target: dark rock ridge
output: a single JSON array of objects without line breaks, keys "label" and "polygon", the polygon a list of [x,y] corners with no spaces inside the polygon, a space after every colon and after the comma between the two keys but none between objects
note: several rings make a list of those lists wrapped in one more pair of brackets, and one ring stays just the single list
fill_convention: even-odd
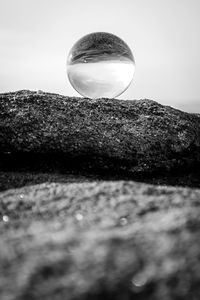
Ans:
[{"label": "dark rock ridge", "polygon": [[0,191],[6,190],[12,188],[17,188],[22,187],[26,185],[31,185],[48,182],[68,183],[72,183],[77,182],[77,183],[98,181],[125,180],[133,180],[139,182],[152,183],[150,184],[169,186],[167,185],[176,186],[189,187],[196,188],[200,188],[200,169],[190,170],[185,170],[171,173],[171,172],[162,172],[154,174],[143,173],[138,175],[130,176],[130,174],[126,174],[120,173],[113,174],[113,172],[100,173],[90,172],[92,171],[74,170],[65,171],[61,172],[57,167],[56,170],[52,169],[50,171],[40,170],[40,166],[37,165],[37,171],[30,169],[30,165],[27,166],[23,165],[23,168],[18,168],[17,164],[17,169],[13,169],[11,164],[9,171],[0,171]]},{"label": "dark rock ridge", "polygon": [[127,101],[112,99],[104,99],[92,100],[85,98],[66,97],[49,93],[25,91],[20,91],[13,93],[0,94],[0,166],[2,170],[8,166],[11,155],[36,155],[40,154],[53,155],[52,161],[61,160],[63,169],[76,168],[90,170],[107,170],[119,173],[126,172],[133,174],[145,172],[170,171],[180,168],[186,169],[196,167],[200,162],[200,115],[186,113],[167,106],[163,106],[151,100]]},{"label": "dark rock ridge", "polygon": [[0,299],[19,300],[35,299],[54,300],[77,300],[81,299],[94,300],[100,299],[111,300],[137,299],[144,300],[163,300],[200,299],[200,190],[181,188],[156,186],[136,183],[128,181],[61,184],[52,183],[32,186],[0,193],[0,211],[1,215],[0,228]]}]

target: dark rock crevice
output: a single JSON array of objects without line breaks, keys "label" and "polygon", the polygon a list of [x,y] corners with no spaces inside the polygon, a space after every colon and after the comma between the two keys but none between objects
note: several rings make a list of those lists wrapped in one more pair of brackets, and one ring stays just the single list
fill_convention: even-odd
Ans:
[{"label": "dark rock crevice", "polygon": [[[37,153],[19,152],[17,153],[5,153],[1,155],[0,168],[0,190],[21,187],[27,184],[41,183],[46,181],[53,182],[73,182],[83,178],[87,181],[96,180],[132,180],[154,184],[158,184],[191,187],[200,187],[200,164],[195,164],[190,162],[184,161],[184,158],[180,159],[181,163],[179,167],[173,168],[169,171],[164,170],[160,167],[152,172],[145,171],[132,173],[125,168],[127,161],[123,162],[124,169],[121,168],[117,169],[119,161],[114,159],[110,160],[106,163],[107,168],[104,167],[104,163],[107,161],[107,157],[102,157],[100,162],[100,157],[79,155],[72,157],[67,156],[62,153],[53,154]],[[17,182],[17,178],[21,178]]]}]

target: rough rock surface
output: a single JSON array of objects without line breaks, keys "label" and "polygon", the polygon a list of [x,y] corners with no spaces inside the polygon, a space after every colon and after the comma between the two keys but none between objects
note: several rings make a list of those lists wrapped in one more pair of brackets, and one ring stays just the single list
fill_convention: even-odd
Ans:
[{"label": "rough rock surface", "polygon": [[136,299],[152,300],[191,299],[196,300],[200,299],[200,190],[181,188],[156,186],[124,181],[110,181],[98,183],[44,184],[7,191],[0,193],[0,211],[1,215],[0,230],[1,237],[0,244],[0,299],[20,299],[24,300],[31,299],[63,300],[80,299],[107,299],[111,300]]},{"label": "rough rock surface", "polygon": [[[0,277],[0,300],[7,300],[126,300],[200,300],[200,189],[183,188],[178,186],[200,187],[200,115],[187,113],[161,105],[151,100],[129,101],[102,99],[96,100],[72,98],[40,92],[19,91],[0,95]],[[157,185],[151,185],[134,181],[141,181]]]},{"label": "rough rock surface", "polygon": [[124,172],[135,173],[171,170],[179,168],[189,168],[200,163],[200,118],[198,114],[189,114],[157,103],[151,100],[129,101],[106,99],[93,100],[85,98],[66,97],[42,92],[19,91],[15,93],[0,94],[0,154],[1,158],[0,165],[1,169],[5,167],[4,158],[7,154],[19,153],[17,155],[42,153],[53,155],[53,160],[61,160],[64,169],[76,168],[80,169],[111,170],[115,172]]}]

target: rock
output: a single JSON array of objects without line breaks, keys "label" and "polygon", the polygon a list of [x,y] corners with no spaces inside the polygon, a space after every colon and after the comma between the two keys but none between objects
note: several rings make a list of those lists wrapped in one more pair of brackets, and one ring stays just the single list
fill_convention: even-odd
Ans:
[{"label": "rock", "polygon": [[109,171],[105,173],[97,173],[89,171],[83,170],[73,170],[62,172],[58,169],[49,171],[48,172],[43,170],[34,171],[30,169],[30,165],[27,165],[26,170],[24,170],[25,166],[24,164],[22,171],[20,168],[16,170],[12,168],[12,164],[10,164],[10,171],[0,171],[0,191],[9,189],[22,187],[27,185],[31,185],[48,182],[69,183],[77,183],[99,181],[122,180],[130,180],[134,178],[135,181],[140,182],[150,183],[156,185],[191,187],[196,188],[200,188],[200,169],[190,170],[186,170],[183,172],[168,172],[153,174],[149,173],[144,173],[137,175],[132,176],[126,174],[116,173],[115,174]]},{"label": "rock", "polygon": [[9,160],[12,168],[18,164],[22,167],[24,160],[26,167],[34,156],[37,166],[37,158],[41,156],[42,165],[51,166],[58,162],[64,172],[70,169],[104,171],[114,172],[118,174],[124,172],[131,174],[172,171],[179,168],[185,171],[195,166],[199,169],[200,159],[200,115],[183,112],[167,106],[163,106],[151,100],[127,101],[112,99],[104,99],[92,100],[85,98],[66,97],[42,92],[18,91],[20,92],[0,94],[0,166],[2,171],[9,166]]},{"label": "rock", "polygon": [[90,300],[105,299],[114,300],[118,299],[165,300],[200,299],[200,237],[199,233],[200,223],[200,190],[194,189],[156,186],[128,181],[76,183],[69,184],[49,183],[0,192],[0,211],[1,215],[0,228],[0,299],[18,300],[37,299],[59,300],[84,299]]},{"label": "rock", "polygon": [[[200,115],[187,113],[162,105],[150,100],[128,101],[105,99],[92,100],[84,98],[67,97],[41,92],[20,91],[15,93],[0,94],[0,275],[0,300],[61,300],[65,299],[72,300],[127,300],[131,299],[150,300],[200,300],[200,294],[200,190],[180,187],[179,186],[200,187]],[[134,182],[139,181],[156,184],[152,185]],[[160,186],[172,184],[177,187]]]}]

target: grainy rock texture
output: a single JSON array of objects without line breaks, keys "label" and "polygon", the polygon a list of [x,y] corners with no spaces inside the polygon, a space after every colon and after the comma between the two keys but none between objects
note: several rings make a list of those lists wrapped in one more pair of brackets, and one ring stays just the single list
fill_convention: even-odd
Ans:
[{"label": "grainy rock texture", "polygon": [[[138,300],[200,300],[200,190],[180,187],[181,186],[200,187],[200,115],[187,113],[162,105],[150,100],[126,101],[104,99],[94,100],[79,98],[73,98],[40,92],[21,91],[14,93],[0,94],[0,280],[0,300],[7,300]],[[134,182],[133,180],[157,184],[155,185]],[[177,187],[168,187],[170,183]]]},{"label": "grainy rock texture", "polygon": [[66,300],[77,299],[103,299],[116,300],[133,299],[156,300],[187,299],[200,300],[200,294],[200,190],[157,186],[122,181],[110,182],[99,183],[45,184],[32,186],[0,193],[0,211],[1,215],[0,230],[0,299],[4,300],[23,299]]},{"label": "grainy rock texture", "polygon": [[[108,99],[93,100],[85,98],[66,97],[42,92],[19,91],[15,93],[0,94],[0,156],[16,153],[43,153],[62,157],[63,168],[75,167],[88,169],[122,171],[134,173],[159,171],[190,167],[200,162],[200,115],[189,114],[157,103],[151,100],[127,101]],[[4,157],[0,162],[0,168],[4,167]]]}]

